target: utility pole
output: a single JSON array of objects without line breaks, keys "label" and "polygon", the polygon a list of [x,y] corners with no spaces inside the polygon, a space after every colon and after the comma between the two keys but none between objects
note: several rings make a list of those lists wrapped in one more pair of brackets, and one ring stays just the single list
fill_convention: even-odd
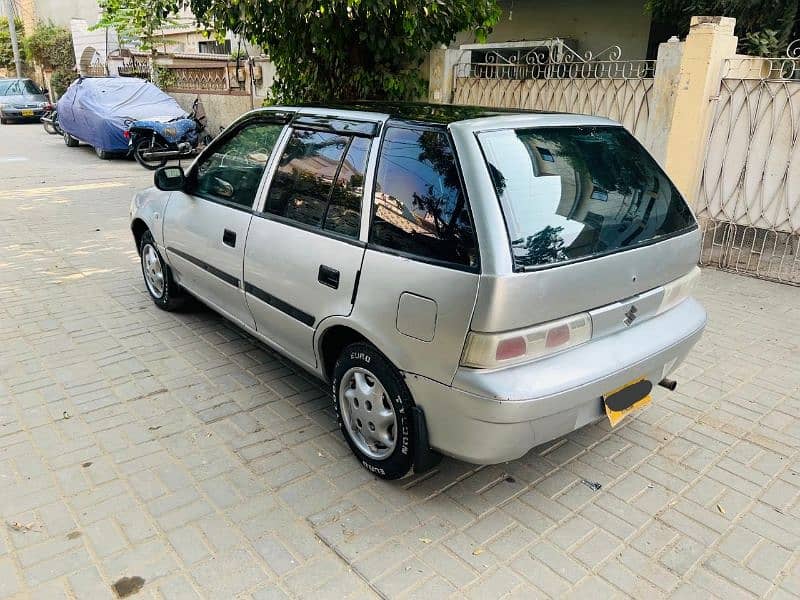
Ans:
[{"label": "utility pole", "polygon": [[15,23],[15,13],[13,4],[13,0],[5,0],[6,10],[6,14],[8,19],[9,29],[16,71],[17,78],[22,78],[22,69]]}]

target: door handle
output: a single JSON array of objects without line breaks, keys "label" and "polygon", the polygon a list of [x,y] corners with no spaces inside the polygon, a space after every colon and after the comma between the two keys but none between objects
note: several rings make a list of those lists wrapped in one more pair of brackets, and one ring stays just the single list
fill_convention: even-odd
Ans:
[{"label": "door handle", "polygon": [[323,284],[334,289],[338,289],[340,279],[340,275],[339,271],[325,265],[319,266],[318,281]]},{"label": "door handle", "polygon": [[236,247],[236,233],[228,229],[225,229],[223,235],[223,243],[228,246],[232,247]]}]

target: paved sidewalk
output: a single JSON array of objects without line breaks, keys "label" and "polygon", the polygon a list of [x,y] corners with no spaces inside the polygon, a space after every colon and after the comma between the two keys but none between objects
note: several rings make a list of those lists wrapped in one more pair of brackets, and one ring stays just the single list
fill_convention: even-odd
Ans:
[{"label": "paved sidewalk", "polygon": [[435,472],[393,484],[376,480],[354,461],[336,428],[326,390],[293,364],[266,349],[206,308],[171,315],[154,308],[145,291],[127,224],[131,190],[148,184],[151,174],[127,161],[102,162],[87,148],[69,149],[36,126],[0,127],[0,307],[0,598],[110,598],[138,590],[134,598],[308,598],[577,597],[792,598],[800,593],[800,289],[708,270],[704,271],[698,294],[711,313],[707,333],[677,376],[678,392],[656,391],[655,404],[612,432],[605,424],[584,429],[512,463],[482,468],[446,459]]}]

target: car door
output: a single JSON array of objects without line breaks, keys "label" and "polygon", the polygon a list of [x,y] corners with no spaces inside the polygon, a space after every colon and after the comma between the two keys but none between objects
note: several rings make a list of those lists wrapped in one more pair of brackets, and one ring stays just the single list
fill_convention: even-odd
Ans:
[{"label": "car door", "polygon": [[372,143],[373,125],[338,123],[340,130],[325,130],[306,128],[296,122],[287,137],[261,210],[256,213],[251,225],[244,257],[245,287],[247,302],[255,319],[258,331],[294,358],[312,367],[316,365],[313,339],[316,325],[325,317],[350,315],[365,245],[359,238],[366,166]]},{"label": "car door", "polygon": [[188,174],[185,191],[172,193],[166,208],[163,223],[165,245],[170,264],[180,283],[218,311],[246,326],[254,328],[255,324],[245,301],[242,272],[245,243],[255,201],[272,151],[285,124],[269,117],[249,119],[227,132],[204,153]]}]

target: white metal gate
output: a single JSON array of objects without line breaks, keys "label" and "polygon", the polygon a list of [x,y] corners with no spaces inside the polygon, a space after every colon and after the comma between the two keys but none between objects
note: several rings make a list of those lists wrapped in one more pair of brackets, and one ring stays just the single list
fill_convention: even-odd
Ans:
[{"label": "white metal gate", "polygon": [[698,215],[703,231],[701,263],[762,278],[800,285],[800,151],[797,146],[800,133],[800,41],[792,43],[783,58],[733,58],[726,62],[711,131],[698,200]]}]

